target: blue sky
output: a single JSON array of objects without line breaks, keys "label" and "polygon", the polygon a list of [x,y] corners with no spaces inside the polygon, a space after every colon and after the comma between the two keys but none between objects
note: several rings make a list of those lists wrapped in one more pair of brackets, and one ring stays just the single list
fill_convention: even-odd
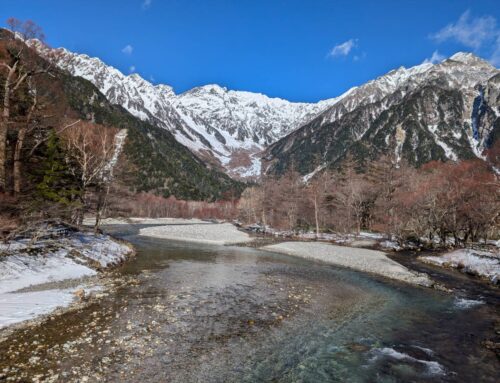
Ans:
[{"label": "blue sky", "polygon": [[254,91],[295,101],[313,101],[336,96],[353,86],[361,84],[396,67],[417,65],[427,59],[439,60],[461,50],[474,52],[500,66],[500,6],[497,0],[468,1],[462,0],[373,1],[293,0],[99,0],[0,0],[0,19],[3,24],[10,15],[22,19],[32,19],[42,27],[51,46],[63,46],[74,51],[96,56],[125,73],[136,71],[151,82],[171,84],[178,93],[196,86],[214,82],[232,89]]}]

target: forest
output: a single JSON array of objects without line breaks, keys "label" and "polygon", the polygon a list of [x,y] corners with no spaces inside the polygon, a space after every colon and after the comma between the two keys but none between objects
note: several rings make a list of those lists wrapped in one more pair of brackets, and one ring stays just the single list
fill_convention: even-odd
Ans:
[{"label": "forest", "polygon": [[[239,203],[240,217],[245,224],[257,222],[264,226],[292,232],[314,230],[317,236],[324,232],[351,233],[359,234],[361,230],[377,231],[392,237],[402,244],[409,241],[419,244],[426,242],[440,246],[447,245],[462,246],[467,243],[498,237],[500,224],[500,185],[498,177],[489,164],[479,160],[456,162],[430,162],[417,169],[403,162],[397,163],[388,156],[372,163],[364,172],[359,172],[359,165],[350,157],[339,170],[322,170],[305,183],[302,176],[292,169],[280,178],[264,178],[261,184],[244,190]],[[499,144],[489,152],[489,159],[499,165]]]},{"label": "forest", "polygon": [[[357,233],[363,230],[380,232],[399,241],[461,246],[467,243],[498,237],[500,220],[499,141],[487,152],[487,162],[478,159],[455,162],[431,162],[417,168],[387,155],[362,165],[349,156],[340,168],[332,170],[325,166],[306,178],[292,167],[282,176],[262,176],[257,182],[245,185],[205,168],[164,130],[154,128],[109,105],[88,83],[72,82],[56,68],[57,51],[43,58],[25,42],[35,38],[43,42],[43,32],[34,22],[12,19],[7,21],[10,31],[2,30],[0,49],[0,71],[2,110],[0,121],[0,227],[3,233],[15,232],[20,228],[36,225],[40,221],[54,219],[81,226],[85,215],[94,215],[96,231],[103,216],[177,217],[237,220],[244,224],[258,224],[265,228],[298,233],[313,230],[317,236],[326,232]],[[167,141],[167,147],[157,146]]]},{"label": "forest", "polygon": [[125,200],[132,200],[143,192],[166,197],[211,201],[239,195],[243,185],[217,170],[209,168],[182,145],[167,131],[139,120],[120,107],[110,104],[94,86],[82,78],[71,76],[58,68],[59,51],[49,49],[43,58],[31,43],[44,44],[44,32],[35,22],[11,18],[7,20],[8,29],[0,29],[0,112],[0,232],[8,236],[36,226],[43,221],[54,220],[80,226],[86,213],[95,216],[95,228],[99,227],[99,220],[105,211],[120,215],[127,214]]}]

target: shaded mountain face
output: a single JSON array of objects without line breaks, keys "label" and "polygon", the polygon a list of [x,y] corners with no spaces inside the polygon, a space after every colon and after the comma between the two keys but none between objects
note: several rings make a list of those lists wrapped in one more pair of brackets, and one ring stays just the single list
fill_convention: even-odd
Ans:
[{"label": "shaded mountain face", "polygon": [[294,168],[304,175],[313,174],[316,169],[339,166],[349,154],[362,165],[383,155],[388,155],[399,161],[403,159],[416,166],[432,160],[457,160],[477,157],[483,158],[484,149],[490,147],[499,134],[500,101],[499,96],[500,71],[472,54],[458,53],[439,64],[423,64],[409,69],[400,68],[362,86],[352,89],[339,98],[337,102],[310,122],[268,147],[263,156],[263,172],[271,174],[282,174],[293,164]]},{"label": "shaded mountain face", "polygon": [[[50,72],[37,75],[37,92],[45,95],[44,101],[47,117],[40,123],[57,129],[65,125],[68,120],[84,120],[110,127],[114,127],[127,132],[122,152],[124,157],[120,159],[125,186],[134,192],[151,192],[168,197],[172,195],[180,199],[205,200],[215,200],[239,195],[245,185],[232,179],[226,174],[208,166],[175,138],[170,131],[135,117],[124,108],[111,102],[89,81],[54,67]],[[18,102],[12,107],[12,114],[20,113],[16,118],[22,119],[28,108],[21,101],[27,99],[26,95],[18,98]],[[0,29],[0,51],[4,50],[11,39],[10,32]],[[39,62],[45,62],[43,58],[34,52],[33,62],[20,62],[28,68]],[[0,63],[7,58],[0,57]],[[0,73],[0,78],[4,78],[4,73]],[[50,67],[46,64],[39,67]],[[18,40],[19,45],[24,44]],[[11,135],[15,135],[14,129]]]},{"label": "shaded mountain face", "polygon": [[212,200],[236,196],[242,191],[244,185],[232,179],[224,173],[209,167],[184,146],[178,142],[168,130],[160,128],[136,117],[120,106],[111,104],[95,86],[83,78],[61,73],[60,78],[65,98],[73,111],[80,117],[107,126],[112,126],[127,130],[127,137],[123,151],[128,163],[128,172],[131,182],[126,185],[134,192],[152,192],[167,197],[172,195],[180,199],[197,200]]},{"label": "shaded mountain face", "polygon": [[[257,154],[270,144],[307,122],[336,102],[334,99],[313,103],[294,103],[277,98],[270,98],[261,94],[242,91],[234,91],[215,85],[208,85],[195,88],[181,94],[175,94],[171,86],[165,85],[153,85],[136,74],[126,75],[96,58],[74,53],[60,47],[59,51],[59,66],[74,76],[82,77],[90,81],[105,95],[109,102],[119,105],[141,120],[165,129],[174,135],[177,141],[183,144],[199,157],[231,175],[237,178],[251,178],[260,175],[260,158]],[[45,48],[39,44],[39,48],[43,54]]]},{"label": "shaded mountain face", "polygon": [[96,59],[59,48],[59,66],[74,76],[82,77],[93,83],[105,96],[110,103],[119,105],[141,120],[170,132],[177,141],[187,147],[199,158],[235,178],[255,178],[262,173],[283,174],[291,165],[305,175],[321,168],[339,166],[347,155],[351,155],[362,164],[386,154],[418,166],[431,160],[456,160],[476,157],[483,158],[483,150],[489,147],[498,136],[499,112],[498,69],[470,53],[458,53],[438,65],[427,63],[410,68],[401,67],[361,86],[352,88],[340,96],[314,104],[290,102],[256,93],[228,90],[217,85],[205,85],[177,95],[168,85],[153,85],[136,74],[126,75]]}]

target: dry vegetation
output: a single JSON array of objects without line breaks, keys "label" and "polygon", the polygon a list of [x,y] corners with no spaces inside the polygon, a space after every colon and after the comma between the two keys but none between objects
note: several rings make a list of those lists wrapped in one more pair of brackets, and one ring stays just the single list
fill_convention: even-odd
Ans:
[{"label": "dry vegetation", "polygon": [[[340,171],[324,171],[304,184],[300,175],[292,170],[279,179],[265,178],[260,185],[245,190],[239,203],[241,218],[245,223],[257,223],[274,228],[293,231],[315,229],[318,234],[323,231],[333,231],[347,233],[359,233],[362,229],[382,232],[403,242],[409,240],[420,242],[439,243],[443,245],[451,241],[457,246],[487,238],[498,238],[500,219],[500,185],[498,177],[484,161],[474,160],[452,163],[431,162],[418,169],[402,164],[395,165],[389,158],[382,158],[363,173],[356,172],[357,164],[349,158]],[[498,147],[489,154],[498,161]]]}]

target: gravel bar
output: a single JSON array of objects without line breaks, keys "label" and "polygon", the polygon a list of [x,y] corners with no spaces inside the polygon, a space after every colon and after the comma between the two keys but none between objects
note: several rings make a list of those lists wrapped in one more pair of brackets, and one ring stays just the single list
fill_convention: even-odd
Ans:
[{"label": "gravel bar", "polygon": [[249,242],[254,239],[247,234],[240,231],[233,225],[229,223],[215,224],[183,224],[175,225],[173,224],[162,226],[151,227],[140,229],[140,235],[144,236],[160,238],[180,241],[202,243],[218,245],[225,245]]},{"label": "gravel bar", "polygon": [[338,246],[324,243],[306,242],[285,242],[266,246],[260,248],[263,250],[305,258],[325,262],[334,265],[345,267],[364,272],[368,272],[395,280],[402,281],[410,284],[429,287],[433,285],[432,281],[426,274],[414,272],[408,269],[402,265],[390,259],[382,252],[373,250]]}]

